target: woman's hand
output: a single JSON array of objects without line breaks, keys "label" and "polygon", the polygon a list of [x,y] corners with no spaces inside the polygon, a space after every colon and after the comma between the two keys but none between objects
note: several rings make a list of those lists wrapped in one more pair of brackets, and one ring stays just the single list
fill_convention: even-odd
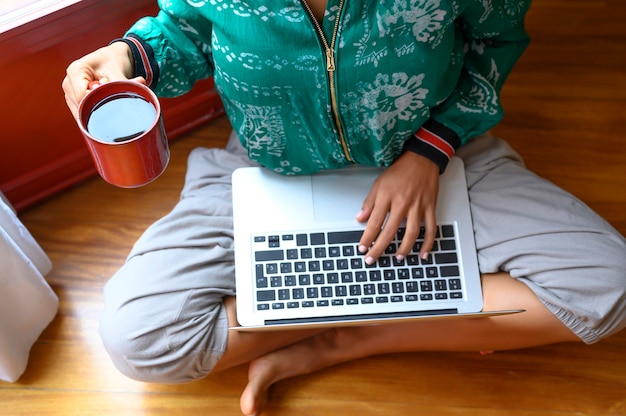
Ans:
[{"label": "woman's hand", "polygon": [[402,222],[406,218],[406,231],[399,247],[396,252],[396,257],[404,258],[411,250],[423,224],[425,228],[424,242],[420,251],[420,257],[425,258],[431,250],[436,234],[436,206],[439,182],[439,168],[435,163],[424,157],[412,152],[406,151],[394,163],[381,174],[372,187],[356,219],[361,222],[368,222],[359,244],[359,250],[366,255],[365,262],[372,265],[390,244]]},{"label": "woman's hand", "polygon": [[[119,80],[129,79],[133,73],[133,62],[131,50],[125,42],[115,42],[107,46],[97,50],[77,60],[70,64],[66,71],[66,76],[61,84],[64,92],[67,105],[74,117],[78,118],[78,107],[81,100],[88,91],[90,83],[96,81],[100,83]],[[136,78],[135,81],[145,84],[144,78]]]}]

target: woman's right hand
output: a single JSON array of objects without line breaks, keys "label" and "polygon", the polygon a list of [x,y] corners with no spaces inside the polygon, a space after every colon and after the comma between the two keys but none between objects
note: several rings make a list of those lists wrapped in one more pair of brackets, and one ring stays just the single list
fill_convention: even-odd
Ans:
[{"label": "woman's right hand", "polygon": [[[88,91],[90,83],[95,81],[102,83],[113,81],[129,79],[132,75],[134,70],[131,50],[127,44],[123,42],[115,42],[107,46],[99,49],[71,63],[66,70],[66,76],[61,84],[65,95],[66,102],[74,118],[78,119],[78,107],[81,100]],[[145,80],[140,77],[132,80],[145,84]]]}]

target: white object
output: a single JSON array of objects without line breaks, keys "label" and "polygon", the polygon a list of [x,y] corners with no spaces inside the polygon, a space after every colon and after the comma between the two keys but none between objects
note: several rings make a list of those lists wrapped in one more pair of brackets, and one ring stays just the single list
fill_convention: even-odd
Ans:
[{"label": "white object", "polygon": [[12,208],[0,193],[0,380],[15,382],[25,371],[32,346],[57,313],[58,305],[58,298],[44,278],[52,266],[50,260],[28,231],[19,220]]}]

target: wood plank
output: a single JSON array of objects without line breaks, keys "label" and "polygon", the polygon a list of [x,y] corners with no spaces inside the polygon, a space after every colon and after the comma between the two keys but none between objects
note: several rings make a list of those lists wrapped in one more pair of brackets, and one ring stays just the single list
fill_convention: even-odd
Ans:
[{"label": "wood plank", "polygon": [[[165,175],[150,186],[133,190],[116,189],[97,178],[86,181],[22,214],[21,218],[51,257],[55,266],[48,279],[61,300],[59,314],[33,348],[29,368],[17,384],[0,383],[0,414],[15,415],[239,415],[238,397],[246,381],[247,366],[241,366],[191,383],[173,386],[137,382],[126,378],[113,367],[97,335],[103,284],[119,266],[144,228],[170,210],[177,201],[184,177],[186,156],[197,146],[223,146],[230,128],[224,119],[211,123],[172,143],[172,161]],[[313,374],[278,383],[272,390],[268,415],[352,415],[513,416],[626,415],[626,330],[595,345],[563,344],[482,356],[477,353],[419,353],[393,354],[350,362]],[[527,23],[534,41],[511,76],[502,95],[507,115],[495,132],[509,141],[525,158],[529,168],[577,195],[614,225],[622,234],[626,234],[626,142],[623,131],[626,120],[626,53],[626,8],[621,1],[545,0],[535,2]]]}]

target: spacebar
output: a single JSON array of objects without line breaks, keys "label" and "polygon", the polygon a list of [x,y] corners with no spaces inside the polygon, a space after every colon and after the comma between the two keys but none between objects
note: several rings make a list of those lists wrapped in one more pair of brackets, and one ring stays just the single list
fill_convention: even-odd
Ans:
[{"label": "spacebar", "polygon": [[363,233],[363,230],[357,230],[355,231],[328,232],[327,237],[329,244],[333,244],[354,243],[359,242]]}]

